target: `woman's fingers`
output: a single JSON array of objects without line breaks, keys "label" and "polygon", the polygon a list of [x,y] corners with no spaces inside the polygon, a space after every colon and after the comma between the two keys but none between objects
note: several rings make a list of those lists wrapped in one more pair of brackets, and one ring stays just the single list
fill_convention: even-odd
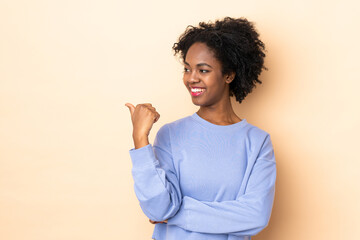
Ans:
[{"label": "woman's fingers", "polygon": [[153,104],[149,103],[144,103],[142,104],[147,106],[147,107],[155,112],[156,112],[156,108],[151,105]]},{"label": "woman's fingers", "polygon": [[154,107],[150,104],[143,104],[145,105],[149,108],[147,109],[153,110],[151,111],[156,112],[156,108]]},{"label": "woman's fingers", "polygon": [[154,221],[150,219],[149,218],[149,222],[153,224],[162,223],[167,223],[167,220],[163,221]]},{"label": "woman's fingers", "polygon": [[[125,106],[127,106],[129,108],[132,119],[134,118],[132,117],[138,118],[138,116],[146,116],[142,114],[148,114],[146,115],[150,116],[150,114],[153,121],[153,123],[155,123],[159,120],[160,116],[161,115],[157,112],[155,107],[153,107],[151,103],[145,103],[137,104],[136,107],[130,103],[126,103]],[[134,116],[136,115],[137,117]]]},{"label": "woman's fingers", "polygon": [[143,107],[144,107],[145,105],[146,109],[150,110],[153,114],[154,123],[157,122],[160,117],[160,114],[157,112],[155,107],[153,107],[151,103],[145,103],[136,105],[136,107],[135,107],[130,103],[126,103],[128,104],[124,104],[129,107],[131,114],[133,114],[136,108]]},{"label": "woman's fingers", "polygon": [[160,117],[160,114],[156,112],[156,116],[154,122],[154,123],[157,122]]}]

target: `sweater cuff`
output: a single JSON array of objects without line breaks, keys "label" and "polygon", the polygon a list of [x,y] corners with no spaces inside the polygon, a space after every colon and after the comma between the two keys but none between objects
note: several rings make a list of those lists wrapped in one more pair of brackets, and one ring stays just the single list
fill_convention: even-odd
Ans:
[{"label": "sweater cuff", "polygon": [[147,166],[153,166],[157,164],[158,164],[158,160],[156,158],[151,144],[149,144],[147,145],[137,149],[133,148],[129,150],[130,155],[132,162],[134,168],[143,168]]}]

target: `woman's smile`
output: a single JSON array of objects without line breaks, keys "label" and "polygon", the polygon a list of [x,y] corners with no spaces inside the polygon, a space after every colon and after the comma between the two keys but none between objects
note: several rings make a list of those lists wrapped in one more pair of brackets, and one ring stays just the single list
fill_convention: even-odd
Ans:
[{"label": "woman's smile", "polygon": [[201,95],[207,90],[204,88],[195,88],[191,87],[190,89],[191,95],[196,97]]}]

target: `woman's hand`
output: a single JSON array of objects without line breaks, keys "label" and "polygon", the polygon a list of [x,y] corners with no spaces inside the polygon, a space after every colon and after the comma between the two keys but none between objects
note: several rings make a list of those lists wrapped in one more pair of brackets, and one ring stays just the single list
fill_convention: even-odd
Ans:
[{"label": "woman's hand", "polygon": [[129,108],[131,116],[131,118],[133,126],[133,136],[134,140],[135,148],[139,148],[148,144],[148,136],[152,127],[155,122],[157,122],[160,117],[160,115],[156,110],[150,103],[138,104],[137,103],[136,107],[130,103],[126,103],[125,105]]},{"label": "woman's hand", "polygon": [[149,222],[153,224],[162,223],[167,223],[167,220],[163,221],[154,221],[150,219],[149,218]]}]

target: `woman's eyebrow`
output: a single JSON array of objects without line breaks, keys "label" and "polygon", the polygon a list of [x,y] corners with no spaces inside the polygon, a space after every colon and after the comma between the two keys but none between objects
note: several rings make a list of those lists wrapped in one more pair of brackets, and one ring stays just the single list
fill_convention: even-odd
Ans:
[{"label": "woman's eyebrow", "polygon": [[[207,67],[211,68],[213,67],[206,63],[199,63],[195,66],[199,67],[203,66],[207,66]],[[184,62],[184,64],[190,66],[190,64],[186,62]]]}]

